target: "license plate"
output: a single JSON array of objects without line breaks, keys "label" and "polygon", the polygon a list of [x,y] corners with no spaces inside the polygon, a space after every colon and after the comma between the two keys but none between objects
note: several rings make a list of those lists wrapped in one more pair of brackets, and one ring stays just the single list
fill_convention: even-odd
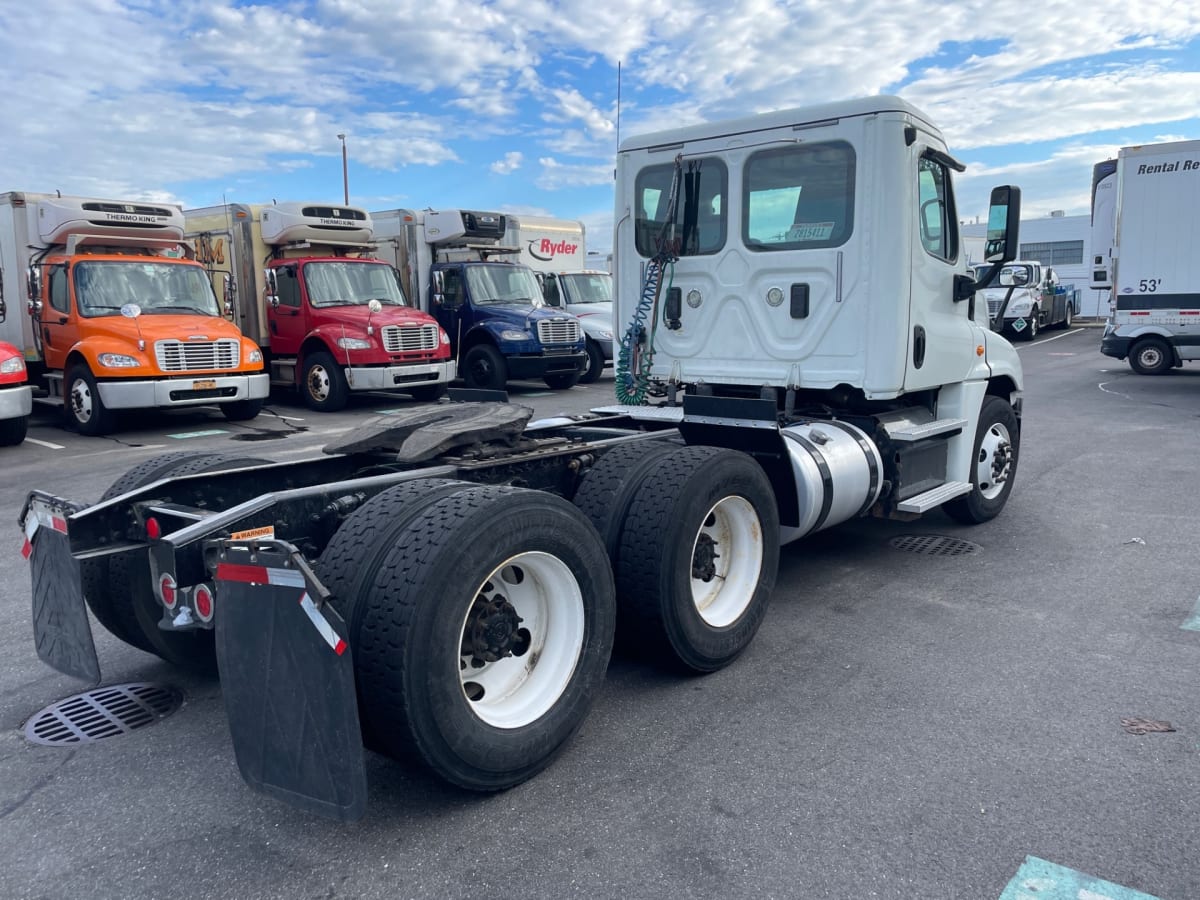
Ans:
[{"label": "license plate", "polygon": [[193,380],[193,390],[206,390],[215,389],[218,383],[214,380]]}]

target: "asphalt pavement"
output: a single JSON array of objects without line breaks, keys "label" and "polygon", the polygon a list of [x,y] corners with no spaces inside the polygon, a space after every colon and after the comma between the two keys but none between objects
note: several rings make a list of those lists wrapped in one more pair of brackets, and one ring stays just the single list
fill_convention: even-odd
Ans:
[{"label": "asphalt pavement", "polygon": [[[1200,444],[1200,365],[1151,379],[1099,354],[1097,329],[1050,332],[1020,347],[1026,378],[1022,449],[1014,493],[1000,518],[979,527],[961,527],[938,511],[910,524],[859,519],[784,548],[772,607],[752,647],[730,667],[706,677],[682,678],[644,660],[615,656],[595,710],[562,757],[538,778],[497,796],[469,795],[368,753],[369,807],[365,820],[348,826],[316,818],[251,792],[237,775],[217,681],[185,675],[95,629],[105,684],[154,681],[183,691],[184,707],[154,726],[71,749],[34,745],[21,730],[31,714],[86,687],[43,666],[32,648],[29,583],[15,518],[28,488],[94,501],[122,471],[163,450],[202,449],[301,457],[349,429],[364,416],[410,405],[395,397],[356,398],[350,410],[321,416],[281,396],[254,423],[226,423],[216,410],[133,417],[111,438],[84,438],[61,431],[49,412],[40,412],[25,445],[1,453],[0,509],[11,526],[0,560],[0,898],[455,898],[504,897],[1049,898],[1189,900],[1200,895],[1200,568],[1197,564],[1197,448]],[[557,393],[532,384],[511,391],[543,417],[612,402],[612,376]],[[955,554],[933,555],[896,549],[894,540],[908,536],[951,537]],[[1132,735],[1121,721],[1137,717],[1175,729]],[[1019,877],[1037,871],[1044,891],[1021,894]],[[1053,893],[1059,872],[1091,893]]]}]

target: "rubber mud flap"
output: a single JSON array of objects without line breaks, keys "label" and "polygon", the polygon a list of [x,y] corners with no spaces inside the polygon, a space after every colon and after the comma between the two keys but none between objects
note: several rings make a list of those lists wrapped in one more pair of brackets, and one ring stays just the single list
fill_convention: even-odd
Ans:
[{"label": "rubber mud flap", "polygon": [[292,544],[280,541],[217,541],[215,622],[217,659],[227,716],[239,770],[249,787],[302,809],[344,821],[360,820],[366,811],[367,788],[352,658],[345,623],[329,603],[317,604],[326,593]]},{"label": "rubber mud flap", "polygon": [[32,518],[39,523],[27,530],[27,549],[31,573],[33,621],[36,650],[39,658],[58,671],[94,684],[99,683],[101,675],[83,594],[79,563],[72,555],[64,515],[47,513],[42,507],[35,509],[28,507],[22,515],[23,522]]}]

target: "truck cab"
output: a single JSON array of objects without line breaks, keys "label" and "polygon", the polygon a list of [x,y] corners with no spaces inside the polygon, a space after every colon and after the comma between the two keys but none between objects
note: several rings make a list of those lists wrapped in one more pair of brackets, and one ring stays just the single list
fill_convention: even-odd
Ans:
[{"label": "truck cab", "polygon": [[298,389],[305,404],[314,411],[335,411],[346,406],[355,391],[400,390],[425,403],[440,398],[456,373],[447,336],[430,315],[413,306],[394,267],[376,257],[371,216],[363,209],[310,202],[288,202],[270,205],[232,205],[187,211],[188,225],[215,282],[227,284],[228,305],[263,346],[273,385]]},{"label": "truck cab", "polygon": [[544,302],[541,287],[532,271],[515,263],[487,261],[441,262],[431,268],[431,308],[449,337],[461,364],[463,377],[470,388],[502,389],[508,379],[542,379],[553,389],[569,388],[578,382],[586,359],[580,323],[577,317],[548,308]]},{"label": "truck cab", "polygon": [[599,270],[541,273],[544,300],[550,308],[566,310],[580,318],[586,337],[587,367],[580,379],[580,383],[591,383],[598,379],[604,368],[612,365],[614,357],[613,326],[613,281],[610,273]]},{"label": "truck cab", "polygon": [[568,389],[577,383],[587,362],[583,330],[578,318],[566,312],[547,308],[536,275],[528,266],[511,260],[520,249],[504,244],[509,218],[499,213],[457,209],[417,211],[402,209],[372,213],[381,256],[398,267],[410,295],[423,297],[425,306],[447,333],[462,377],[469,388],[502,390],[509,379],[541,379],[553,389]]},{"label": "truck cab", "polygon": [[[1009,302],[1004,306],[1003,321],[995,322],[996,329],[1022,340],[1032,340],[1044,328],[1063,323],[1069,324],[1073,318],[1074,310],[1064,288],[1060,290],[1059,277],[1053,269],[1037,261],[1015,260],[1002,267],[984,283],[979,294],[986,303],[989,317],[996,320],[1006,297]],[[982,279],[987,276],[990,266],[975,266],[976,277]]]}]

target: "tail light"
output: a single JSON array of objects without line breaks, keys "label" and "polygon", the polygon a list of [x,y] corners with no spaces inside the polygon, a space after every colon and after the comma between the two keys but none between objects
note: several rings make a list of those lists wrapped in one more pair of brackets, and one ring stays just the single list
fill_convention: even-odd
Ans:
[{"label": "tail light", "polygon": [[168,573],[164,573],[159,580],[159,594],[160,598],[167,609],[174,609],[177,602],[177,585],[175,580],[172,575]]},{"label": "tail light", "polygon": [[195,590],[193,597],[195,611],[197,616],[201,621],[206,623],[212,621],[214,610],[214,597],[211,589],[205,584],[201,584]]}]

